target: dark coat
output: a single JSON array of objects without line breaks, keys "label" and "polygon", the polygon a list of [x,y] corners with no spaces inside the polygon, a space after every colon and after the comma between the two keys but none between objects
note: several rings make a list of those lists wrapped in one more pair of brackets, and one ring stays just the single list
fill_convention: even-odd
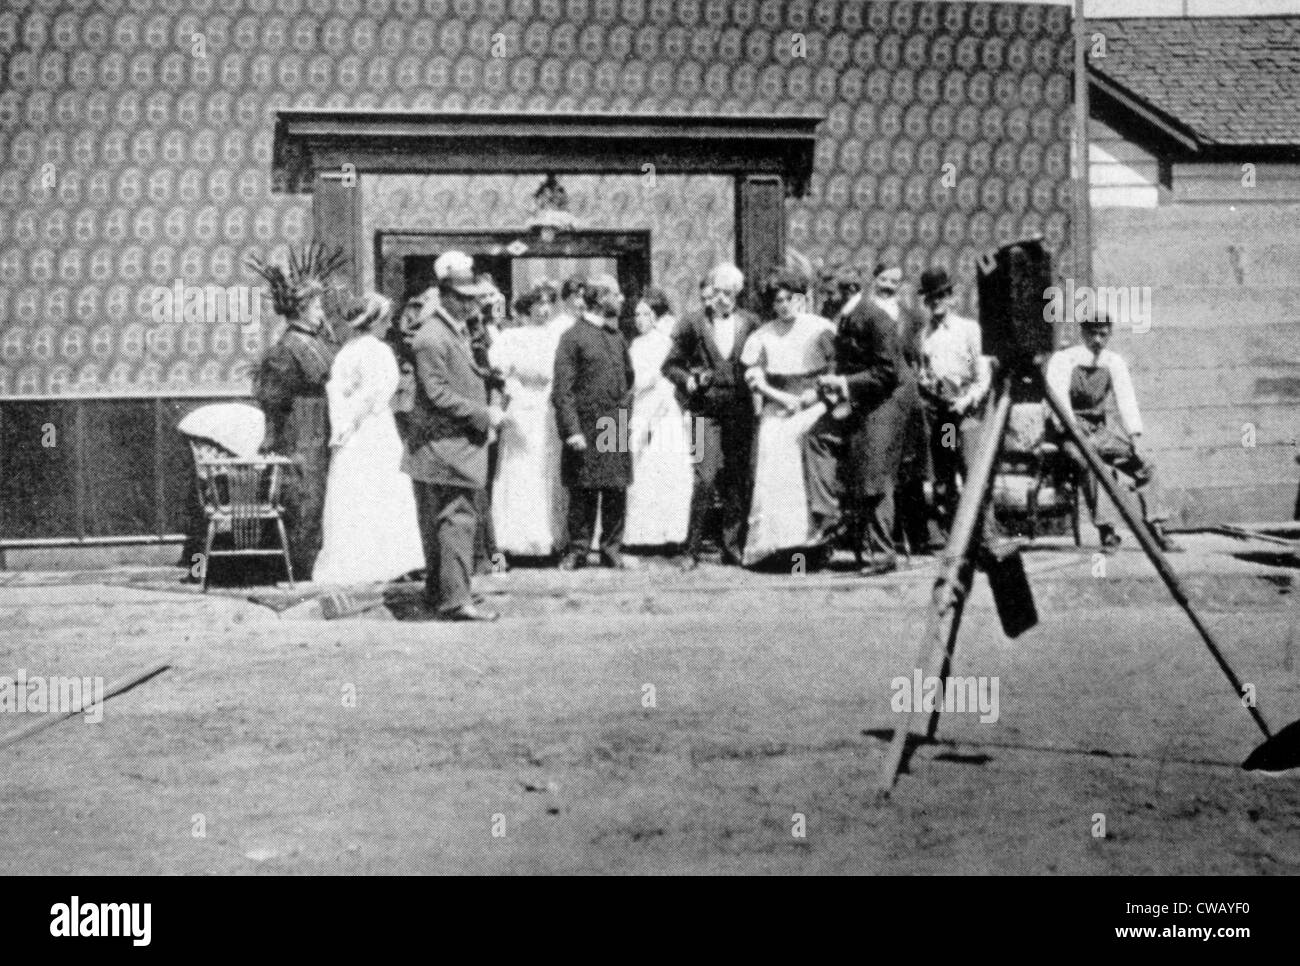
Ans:
[{"label": "dark coat", "polygon": [[[905,426],[901,457],[900,476],[903,480],[925,480],[931,475],[929,450],[929,428],[925,405],[918,390],[906,391],[901,401],[905,409]],[[904,376],[915,384],[922,367],[922,346],[927,320],[923,311],[901,306],[898,330],[900,341],[900,352],[906,365]]]},{"label": "dark coat", "polygon": [[411,344],[415,360],[416,384],[410,412],[406,419],[406,446],[401,469],[419,482],[481,490],[487,482],[487,451],[490,422],[485,373],[474,361],[468,328],[441,313],[423,323]]},{"label": "dark coat", "polygon": [[899,325],[865,294],[848,316],[840,319],[836,340],[837,371],[846,377],[851,407],[851,413],[846,428],[849,444],[849,481],[852,494],[857,498],[882,495],[893,490],[897,481],[908,417],[916,390],[916,383],[900,349]]},{"label": "dark coat", "polygon": [[[302,398],[323,399],[332,364],[337,348],[324,332],[311,333],[291,326],[268,351],[261,362],[253,395],[266,417],[266,435],[263,450],[289,455],[299,446],[298,436],[317,437],[321,432],[320,427],[300,427],[294,417],[294,400]],[[327,446],[329,430],[324,430]]]},{"label": "dark coat", "polygon": [[[724,358],[714,338],[711,322],[701,312],[680,321],[673,333],[672,344],[661,371],[677,387],[680,404],[694,415],[751,423],[754,419],[752,394],[744,380],[744,367],[739,360],[747,338],[760,326],[758,320],[747,311],[736,309],[736,333],[731,353]],[[687,381],[693,374],[697,377],[707,372],[712,380],[707,387],[692,394],[687,393]]]},{"label": "dark coat", "polygon": [[309,579],[323,539],[322,521],[329,460],[328,444],[330,433],[325,388],[337,348],[326,329],[311,333],[291,326],[267,353],[259,367],[254,396],[265,415],[267,430],[262,449],[289,457],[292,461],[282,477],[282,495],[292,563],[296,579]]},{"label": "dark coat", "polygon": [[414,342],[423,323],[428,300],[438,292],[433,286],[407,301],[396,323],[389,328],[387,339],[399,363],[399,384],[392,403],[399,429],[405,439],[407,428],[407,418],[414,405],[416,386]]},{"label": "dark coat", "polygon": [[586,438],[586,451],[577,451],[565,444],[561,460],[561,479],[565,486],[590,489],[621,489],[630,485],[632,478],[632,457],[629,444],[629,429],[632,412],[634,374],[626,342],[621,333],[585,315],[561,335],[556,352],[551,398],[561,441],[580,433]]}]

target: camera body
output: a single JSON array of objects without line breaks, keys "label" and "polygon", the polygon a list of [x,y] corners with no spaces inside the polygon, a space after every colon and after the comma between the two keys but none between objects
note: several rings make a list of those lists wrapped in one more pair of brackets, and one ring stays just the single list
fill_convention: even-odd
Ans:
[{"label": "camera body", "polygon": [[979,321],[982,330],[984,352],[997,359],[1002,371],[1018,375],[1034,370],[1036,359],[1054,350],[1054,331],[1045,309],[1050,298],[1048,290],[1053,286],[1051,257],[1039,235],[1005,245],[980,260],[978,281]]}]

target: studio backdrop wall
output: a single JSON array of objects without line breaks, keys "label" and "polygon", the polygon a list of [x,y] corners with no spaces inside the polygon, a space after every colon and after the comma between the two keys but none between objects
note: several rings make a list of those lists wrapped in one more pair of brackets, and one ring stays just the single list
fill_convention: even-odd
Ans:
[{"label": "studio backdrop wall", "polygon": [[[260,280],[242,265],[247,256],[278,257],[310,237],[310,196],[286,192],[271,170],[274,116],[282,108],[701,114],[814,114],[822,117],[810,190],[786,203],[788,249],[816,265],[897,260],[912,281],[931,263],[953,272],[964,307],[973,313],[975,260],[995,244],[1040,232],[1059,260],[1068,257],[1072,54],[1069,8],[1061,5],[812,0],[5,0],[0,11],[0,401],[6,461],[51,458],[6,414],[14,401],[241,395],[276,323],[267,306],[253,325],[233,312],[159,318],[159,288],[256,285]],[[685,299],[702,270],[732,245],[729,193],[711,179],[651,193],[590,177],[573,181],[571,199],[593,227],[651,227],[655,282]],[[537,178],[444,178],[428,185],[373,182],[364,195],[366,227],[518,227]],[[16,495],[0,493],[0,537],[13,532]],[[171,428],[154,405],[142,410],[163,447]],[[154,530],[166,513],[143,503],[111,531],[143,515]],[[167,499],[163,480],[140,482],[140,501]],[[161,474],[172,461],[156,454],[140,472]],[[66,515],[36,530],[54,536]],[[87,470],[85,454],[60,463]],[[77,439],[77,419],[59,425]]]}]

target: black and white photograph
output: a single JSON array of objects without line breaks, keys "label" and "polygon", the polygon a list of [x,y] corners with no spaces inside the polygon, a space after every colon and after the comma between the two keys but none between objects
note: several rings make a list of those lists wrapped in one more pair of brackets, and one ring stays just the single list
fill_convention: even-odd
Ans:
[{"label": "black and white photograph", "polygon": [[1124,901],[1088,914],[1116,946],[1169,936],[1249,949],[1251,911],[1229,887],[1144,892],[1141,877],[1266,877],[1300,874],[1300,107],[1300,0],[0,0],[0,875],[68,877],[63,900],[30,928],[51,937],[148,936],[140,915],[112,916],[82,876],[149,892],[149,876],[1125,876]]}]

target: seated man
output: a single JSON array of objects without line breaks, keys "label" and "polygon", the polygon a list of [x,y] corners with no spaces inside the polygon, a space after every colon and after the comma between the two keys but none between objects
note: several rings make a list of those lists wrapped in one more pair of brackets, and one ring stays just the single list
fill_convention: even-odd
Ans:
[{"label": "seated man", "polygon": [[[1106,348],[1113,326],[1102,309],[1080,322],[1082,343],[1056,352],[1048,364],[1046,381],[1073,417],[1083,436],[1088,439],[1106,464],[1131,477],[1145,518],[1158,545],[1166,552],[1176,552],[1181,548],[1164,533],[1161,523],[1167,518],[1151,461],[1137,453],[1136,443],[1144,431],[1127,366],[1120,356]],[[1083,455],[1068,438],[1062,444],[1063,451],[1080,467],[1087,482],[1085,492],[1094,524],[1098,529],[1103,553],[1114,553],[1122,541],[1116,530],[1115,510],[1108,499],[1102,499]],[[1109,413],[1118,411],[1118,425]]]}]

